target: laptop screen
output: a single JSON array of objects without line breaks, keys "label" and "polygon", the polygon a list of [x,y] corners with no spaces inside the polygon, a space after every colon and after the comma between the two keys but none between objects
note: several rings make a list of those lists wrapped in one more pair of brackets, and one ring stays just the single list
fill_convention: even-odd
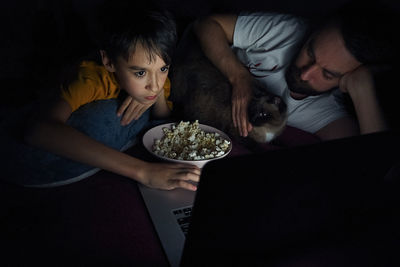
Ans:
[{"label": "laptop screen", "polygon": [[400,221],[394,214],[397,210],[400,198],[398,182],[400,161],[400,138],[398,133],[387,132],[334,140],[312,145],[224,159],[211,162],[204,167],[193,207],[191,222],[182,257],[181,266],[294,266],[291,264],[306,264],[302,266],[346,266],[355,260],[359,264],[363,261],[369,264],[374,260],[389,261],[393,258],[392,251],[400,245],[396,237],[400,235],[397,226]]}]

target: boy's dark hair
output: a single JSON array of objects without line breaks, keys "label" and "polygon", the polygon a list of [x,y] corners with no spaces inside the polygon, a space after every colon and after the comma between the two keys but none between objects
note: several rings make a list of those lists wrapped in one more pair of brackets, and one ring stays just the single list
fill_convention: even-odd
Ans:
[{"label": "boy's dark hair", "polygon": [[113,0],[115,1],[106,1],[100,8],[97,18],[98,23],[97,36],[97,40],[98,48],[106,51],[111,60],[114,61],[120,56],[127,60],[134,53],[138,43],[146,49],[151,60],[157,55],[164,60],[166,64],[170,64],[173,56],[177,40],[176,24],[174,19],[168,11],[162,10],[148,2],[145,4],[140,4],[135,1]]},{"label": "boy's dark hair", "polygon": [[365,1],[354,1],[340,9],[333,20],[339,28],[343,36],[344,41],[347,48],[354,57],[360,62],[364,64],[389,64],[394,62],[398,56],[396,41],[396,27],[399,14],[397,14],[386,6],[377,3]]}]

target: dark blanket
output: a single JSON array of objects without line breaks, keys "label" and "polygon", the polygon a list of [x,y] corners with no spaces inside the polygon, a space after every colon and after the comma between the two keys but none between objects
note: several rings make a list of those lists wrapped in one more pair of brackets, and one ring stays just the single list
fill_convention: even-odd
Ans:
[{"label": "dark blanket", "polygon": [[[42,189],[20,187],[8,184],[0,183],[0,245],[2,249],[0,263],[10,263],[14,265],[66,265],[87,264],[145,266],[168,266],[167,261],[137,186],[136,182],[106,171],[101,171],[96,174],[79,182],[61,187]],[[291,127],[287,128],[279,138],[280,144],[270,144],[263,147],[265,151],[291,146],[318,142],[317,138],[312,135]],[[146,160],[155,160],[143,147],[140,143],[126,152]],[[234,144],[230,157],[251,153],[242,147]]]}]

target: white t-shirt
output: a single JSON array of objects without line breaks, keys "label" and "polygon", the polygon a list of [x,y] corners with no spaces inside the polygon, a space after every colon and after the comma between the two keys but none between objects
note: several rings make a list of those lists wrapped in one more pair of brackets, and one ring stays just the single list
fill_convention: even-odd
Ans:
[{"label": "white t-shirt", "polygon": [[242,63],[247,67],[254,77],[266,85],[268,91],[282,97],[288,108],[288,125],[298,128],[311,133],[316,132],[331,122],[348,115],[342,103],[342,93],[337,88],[331,92],[317,96],[310,96],[301,100],[295,100],[290,96],[287,84],[285,78],[285,73],[287,68],[300,47],[307,29],[307,24],[302,20],[291,15],[271,13],[256,13],[246,14],[242,13],[238,18],[235,26],[232,49]]}]

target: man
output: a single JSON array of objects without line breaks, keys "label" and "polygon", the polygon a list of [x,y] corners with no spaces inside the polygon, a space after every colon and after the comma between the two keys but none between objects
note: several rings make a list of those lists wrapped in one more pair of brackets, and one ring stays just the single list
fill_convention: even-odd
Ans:
[{"label": "man", "polygon": [[[258,79],[272,92],[282,97],[288,106],[288,125],[313,133],[323,140],[338,138],[359,134],[370,133],[389,129],[376,94],[376,90],[371,70],[367,66],[384,63],[389,52],[386,48],[390,42],[384,42],[384,30],[375,27],[376,31],[371,30],[369,21],[376,22],[368,16],[355,16],[350,9],[345,12],[341,12],[330,18],[319,28],[308,34],[308,27],[305,22],[293,16],[273,13],[262,13],[234,15],[213,15],[195,23],[194,29],[205,54],[211,61],[227,78],[232,86],[232,119],[241,136],[247,136],[253,127],[248,120],[247,110],[251,95],[250,83],[254,79]],[[342,93],[347,93],[352,101],[357,120],[350,115],[343,103]]]}]

